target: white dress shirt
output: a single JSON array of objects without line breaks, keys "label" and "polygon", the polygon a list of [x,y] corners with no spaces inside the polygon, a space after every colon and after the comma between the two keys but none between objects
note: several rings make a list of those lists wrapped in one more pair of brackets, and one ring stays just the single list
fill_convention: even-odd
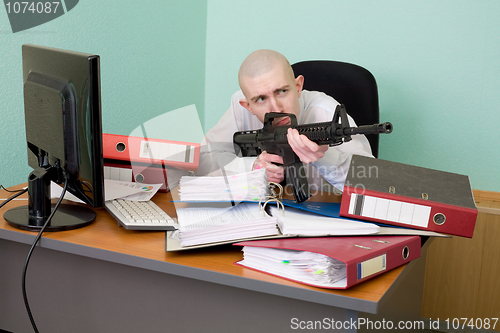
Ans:
[{"label": "white dress shirt", "polygon": [[[251,170],[256,157],[236,157],[233,142],[234,132],[260,129],[264,126],[256,117],[238,103],[245,98],[242,92],[238,91],[231,97],[231,105],[219,121],[206,135],[203,143],[202,154],[200,161],[200,173],[207,174],[218,170],[222,167],[229,165],[237,165],[236,169],[227,168],[238,172],[242,172]],[[326,181],[339,190],[343,189],[351,158],[353,154],[373,157],[369,143],[364,135],[353,135],[351,141],[329,148],[323,157],[309,165],[304,165],[309,184],[311,190],[321,189],[325,190]],[[321,92],[303,90],[299,99],[301,109],[297,121],[299,125],[328,121],[332,121],[338,102],[331,97]],[[356,126],[354,120],[348,115],[349,126]]]}]

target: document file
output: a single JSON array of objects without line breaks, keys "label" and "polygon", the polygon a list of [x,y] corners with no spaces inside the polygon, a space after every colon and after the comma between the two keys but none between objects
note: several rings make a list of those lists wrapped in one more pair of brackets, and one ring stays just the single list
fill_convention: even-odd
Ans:
[{"label": "document file", "polygon": [[164,140],[140,137],[119,135],[103,133],[103,157],[107,159],[137,163],[142,163],[148,165],[164,166],[187,170],[197,170],[199,164],[200,144],[176,141]]},{"label": "document file", "polygon": [[106,160],[104,162],[104,178],[106,179],[124,181],[148,184],[161,184],[159,191],[163,193],[169,191],[167,179],[167,170],[161,166],[157,167],[151,166],[139,165],[127,163],[115,163],[118,161]]},{"label": "document file", "polygon": [[472,193],[469,180],[467,176],[377,159],[354,155],[352,159],[349,171],[345,183],[341,205],[340,215],[353,218],[423,230],[472,238],[477,216],[477,210]]},{"label": "document file", "polygon": [[294,238],[262,240],[240,242],[233,245],[243,246],[244,259],[235,263],[249,268],[298,282],[314,286],[333,289],[344,289],[365,281],[420,257],[421,243],[419,236],[381,236],[372,235],[368,236]]}]

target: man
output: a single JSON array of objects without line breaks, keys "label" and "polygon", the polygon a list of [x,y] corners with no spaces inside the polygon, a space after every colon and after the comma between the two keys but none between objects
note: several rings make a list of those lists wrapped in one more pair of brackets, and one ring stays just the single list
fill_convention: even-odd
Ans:
[{"label": "man", "polygon": [[[286,58],[280,53],[270,50],[257,50],[249,55],[242,64],[238,74],[238,78],[241,91],[235,93],[232,98],[230,107],[216,125],[207,133],[205,140],[219,166],[234,158],[234,148],[232,144],[233,134],[238,131],[262,129],[265,114],[269,112],[291,113],[296,115],[298,124],[304,124],[328,121],[332,120],[338,102],[323,93],[303,90],[304,77],[300,75],[295,78],[292,68]],[[325,184],[323,178],[338,189],[342,191],[352,154],[372,156],[368,140],[363,135],[355,135],[350,142],[335,147],[319,146],[294,129],[289,129],[287,135],[290,146],[304,164],[305,168],[304,172],[307,176],[310,186],[314,186],[318,189],[323,189]],[[245,157],[241,160],[247,169],[266,168],[268,181],[280,183],[284,178],[284,167],[274,164],[283,162],[282,157],[264,152],[257,157]],[[273,126],[288,125],[290,121],[289,117],[274,118]],[[353,119],[349,116],[349,126],[356,126]]]}]

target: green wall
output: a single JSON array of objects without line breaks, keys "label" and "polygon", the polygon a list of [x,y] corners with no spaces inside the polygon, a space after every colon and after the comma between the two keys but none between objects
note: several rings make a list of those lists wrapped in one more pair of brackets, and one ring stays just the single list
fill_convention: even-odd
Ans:
[{"label": "green wall", "polygon": [[[230,96],[238,88],[236,74],[241,62],[251,51],[261,48],[272,48],[283,53],[293,62],[310,59],[330,59],[356,63],[369,69],[378,81],[382,121],[391,121],[396,129],[392,134],[382,136],[380,158],[469,175],[474,189],[500,191],[500,178],[497,174],[500,143],[500,60],[500,0],[452,1],[411,0],[356,1],[340,0],[284,1],[210,0],[183,2],[170,0],[141,2],[127,0],[116,2],[81,0],[76,7],[61,17],[35,28],[13,34],[3,6],[0,12],[0,184],[11,185],[26,181],[29,169],[26,163],[22,93],[21,44],[30,43],[99,54],[101,63],[104,133],[131,134],[136,127],[169,111],[194,104],[205,129],[211,129],[229,105]],[[188,141],[190,120],[179,123],[178,114],[173,122],[158,122],[154,137]]]},{"label": "green wall", "polygon": [[[5,7],[0,8],[0,184],[7,186],[25,182],[31,170],[28,166],[24,125],[22,66],[21,45],[28,43],[97,54],[101,59],[102,110],[103,132],[128,135],[138,126],[169,111],[194,104],[202,117],[204,109],[205,45],[207,1],[187,2],[171,0],[161,1],[133,1],[129,0],[113,1],[81,0],[74,8],[59,18],[28,30],[12,33]],[[185,140],[185,129],[190,123],[178,124],[164,124],[164,130],[154,136],[176,140]]]},{"label": "green wall", "polygon": [[216,0],[208,2],[206,65],[206,128],[211,128],[228,107],[231,94],[238,88],[236,76],[240,63],[251,51],[261,48],[270,48],[282,52],[292,62],[314,59],[329,59],[355,63],[369,69],[377,79],[380,99],[381,121],[391,121],[394,126],[393,134],[381,136],[379,158],[469,175],[473,189],[500,191],[500,177],[498,173],[500,162],[500,22],[500,0],[455,1],[431,0],[405,1],[398,0],[368,1],[330,0],[318,1]]}]

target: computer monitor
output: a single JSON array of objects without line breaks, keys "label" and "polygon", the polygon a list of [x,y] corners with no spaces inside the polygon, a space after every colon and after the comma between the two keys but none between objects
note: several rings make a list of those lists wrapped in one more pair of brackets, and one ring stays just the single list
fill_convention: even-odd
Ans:
[{"label": "computer monitor", "polygon": [[[104,203],[104,188],[102,142],[100,79],[100,56],[33,45],[22,45],[24,92],[25,124],[29,167],[34,169],[28,178],[29,205],[13,208],[5,213],[4,217],[10,225],[27,230],[40,230],[45,223],[53,208],[50,193],[51,181],[61,185],[67,176],[67,190],[87,204],[93,207],[102,207]],[[86,205],[69,203],[60,205],[47,227],[45,231],[55,231],[73,229],[90,224],[96,217],[96,213]]]}]

